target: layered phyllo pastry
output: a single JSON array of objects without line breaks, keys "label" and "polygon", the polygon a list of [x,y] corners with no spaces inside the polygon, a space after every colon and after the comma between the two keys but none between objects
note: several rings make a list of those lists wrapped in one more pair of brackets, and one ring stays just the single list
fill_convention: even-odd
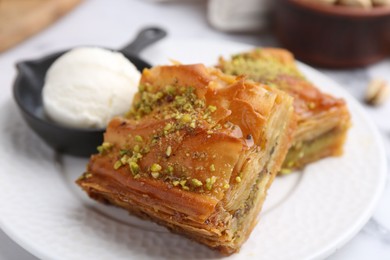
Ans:
[{"label": "layered phyllo pastry", "polygon": [[104,138],[104,142],[99,148],[99,153],[92,156],[85,173],[76,181],[91,198],[123,208],[140,217],[151,220],[187,237],[227,254],[235,253],[247,239],[255,225],[269,187],[281,167],[291,143],[296,124],[293,109],[293,98],[282,91],[241,77],[224,75],[220,70],[198,65],[185,65],[161,66],[144,70],[140,81],[139,90],[134,99],[132,107],[126,117],[116,117],[109,123]]},{"label": "layered phyllo pastry", "polygon": [[316,88],[314,84],[307,80],[297,67],[293,55],[284,49],[264,48],[260,48],[252,51],[238,54],[233,56],[227,60],[221,58],[217,67],[227,74],[234,75],[244,75],[248,78],[280,90],[284,91],[294,98],[294,109],[297,120],[297,130],[294,135],[294,139],[283,166],[282,173],[289,173],[291,170],[301,168],[307,164],[325,157],[342,155],[343,146],[350,123],[350,116],[345,101],[322,92]]}]

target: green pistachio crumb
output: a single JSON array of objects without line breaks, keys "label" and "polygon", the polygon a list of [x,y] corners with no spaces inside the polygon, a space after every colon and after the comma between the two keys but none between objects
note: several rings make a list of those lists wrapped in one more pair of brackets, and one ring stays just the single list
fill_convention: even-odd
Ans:
[{"label": "green pistachio crumb", "polygon": [[103,142],[102,145],[98,146],[97,149],[100,152],[98,153],[102,153],[112,148],[113,146],[114,145],[108,142]]},{"label": "green pistachio crumb", "polygon": [[160,99],[164,96],[164,93],[160,92],[156,92],[158,93],[154,94],[153,99],[154,102]]},{"label": "green pistachio crumb", "polygon": [[215,166],[216,165],[212,164],[210,166],[210,171],[214,172],[216,169],[215,170]]},{"label": "green pistachio crumb", "polygon": [[88,172],[85,172],[81,177],[80,175],[79,180],[87,179],[91,177],[92,177],[92,173]]},{"label": "green pistachio crumb", "polygon": [[133,151],[138,153],[139,151],[140,153],[140,147],[137,143],[133,148]]},{"label": "green pistachio crumb", "polygon": [[212,105],[210,105],[209,107],[208,105],[208,110],[212,113],[216,111],[217,109],[217,107]]},{"label": "green pistachio crumb", "polygon": [[186,103],[183,107],[184,110],[189,112],[194,110],[192,105],[190,103]]},{"label": "green pistachio crumb", "polygon": [[204,100],[197,99],[195,102],[195,105],[201,108],[203,108],[205,105]]},{"label": "green pistachio crumb", "polygon": [[159,177],[160,173],[158,172],[151,172],[152,177],[156,179]]},{"label": "green pistachio crumb", "polygon": [[141,149],[141,153],[146,154],[150,152],[150,148],[148,147],[144,147]]},{"label": "green pistachio crumb", "polygon": [[173,166],[169,165],[167,168],[168,173],[173,173],[174,169]]},{"label": "green pistachio crumb", "polygon": [[176,96],[175,99],[175,104],[179,107],[184,105],[187,101],[185,97],[181,96]]},{"label": "green pistachio crumb", "polygon": [[131,171],[134,175],[138,174],[139,170],[139,165],[135,162],[131,161],[129,164],[130,169]]},{"label": "green pistachio crumb", "polygon": [[175,93],[175,89],[172,85],[168,85],[168,87],[167,85],[165,89],[166,93],[167,93],[171,95],[174,95]]},{"label": "green pistachio crumb", "polygon": [[209,190],[211,190],[213,186],[216,181],[217,178],[214,176],[210,177],[212,178],[207,178],[206,181],[206,188]]},{"label": "green pistachio crumb", "polygon": [[125,154],[125,155],[122,156],[120,160],[122,164],[125,164],[129,161],[130,157],[129,156]]},{"label": "green pistachio crumb", "polygon": [[181,118],[181,122],[186,123],[192,122],[190,121],[192,120],[190,115],[188,114],[184,114]]},{"label": "green pistachio crumb", "polygon": [[122,156],[128,153],[129,151],[125,149],[121,149],[120,152],[121,157]]},{"label": "green pistachio crumb", "polygon": [[172,129],[172,124],[171,123],[167,123],[164,128],[165,131],[170,131],[168,130]]},{"label": "green pistachio crumb", "polygon": [[143,139],[140,135],[136,135],[135,137],[135,141],[140,142],[144,141],[143,140]]},{"label": "green pistachio crumb", "polygon": [[171,155],[172,151],[172,147],[170,146],[168,146],[166,150],[166,156],[170,157],[169,156]]},{"label": "green pistachio crumb", "polygon": [[134,174],[134,179],[139,179],[141,177],[140,174],[136,174],[135,176]]},{"label": "green pistachio crumb", "polygon": [[143,157],[141,153],[134,153],[133,157],[137,160]]},{"label": "green pistachio crumb", "polygon": [[151,107],[149,106],[145,106],[143,109],[144,113],[147,114],[151,113]]},{"label": "green pistachio crumb", "polygon": [[295,163],[293,162],[295,161],[290,161],[287,163],[287,167],[293,167]]},{"label": "green pistachio crumb", "polygon": [[120,160],[117,160],[114,165],[113,168],[116,170],[120,168],[123,164],[122,163]]},{"label": "green pistachio crumb", "polygon": [[286,175],[292,172],[292,170],[287,168],[283,168],[282,170],[281,168],[280,174],[285,175]]},{"label": "green pistachio crumb", "polygon": [[241,182],[241,178],[242,177],[238,176],[235,178],[236,182],[240,183]]},{"label": "green pistachio crumb", "polygon": [[185,187],[187,180],[182,180],[181,179],[180,184],[182,187],[183,189]]},{"label": "green pistachio crumb", "polygon": [[203,185],[203,183],[197,179],[192,179],[191,181],[193,186],[195,187],[199,187]]},{"label": "green pistachio crumb", "polygon": [[180,183],[180,182],[176,180],[177,181],[173,181],[172,183],[174,186],[178,186]]},{"label": "green pistachio crumb", "polygon": [[113,144],[112,144],[108,142],[103,142],[102,146],[104,150],[105,149],[109,149],[113,147]]},{"label": "green pistachio crumb", "polygon": [[146,85],[146,90],[149,92],[153,92],[154,90],[154,86],[153,86],[149,84]]},{"label": "green pistachio crumb", "polygon": [[194,122],[193,120],[190,124],[191,129],[192,128],[195,128],[196,126],[195,120]]},{"label": "green pistachio crumb", "polygon": [[152,172],[157,172],[161,171],[162,167],[158,164],[157,163],[153,163],[150,169],[151,169]]},{"label": "green pistachio crumb", "polygon": [[223,186],[225,190],[226,189],[229,189],[230,187],[231,186],[227,183]]}]

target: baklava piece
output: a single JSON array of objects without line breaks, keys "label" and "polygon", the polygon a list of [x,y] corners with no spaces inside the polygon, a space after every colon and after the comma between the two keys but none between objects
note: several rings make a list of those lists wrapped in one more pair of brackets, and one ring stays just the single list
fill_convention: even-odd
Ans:
[{"label": "baklava piece", "polygon": [[222,252],[227,255],[238,251],[253,229],[267,192],[276,174],[280,169],[289,147],[296,122],[293,113],[293,99],[282,91],[237,77],[228,76],[216,69],[198,65],[177,65],[156,67],[143,72],[138,92],[134,99],[132,108],[126,118],[116,118],[111,121],[104,136],[104,143],[99,147],[100,153],[92,156],[86,172],[77,182],[92,198],[124,208],[133,214],[156,222],[174,231]]},{"label": "baklava piece", "polygon": [[301,74],[296,65],[293,55],[284,49],[263,48],[235,55],[229,60],[220,59],[218,67],[225,73],[233,75],[244,75],[248,78],[284,91],[294,98],[294,109],[297,119],[297,130],[294,135],[293,144],[289,151],[283,166],[281,173],[288,173],[292,170],[301,168],[307,164],[328,156],[337,156],[342,154],[342,150],[346,137],[347,131],[350,125],[350,116],[346,104],[343,100],[324,93],[319,90]]}]

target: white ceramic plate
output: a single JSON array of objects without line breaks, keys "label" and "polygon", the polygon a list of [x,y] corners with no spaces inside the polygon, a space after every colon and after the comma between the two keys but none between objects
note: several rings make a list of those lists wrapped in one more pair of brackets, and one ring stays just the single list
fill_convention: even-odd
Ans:
[{"label": "white ceramic plate", "polygon": [[[47,259],[119,259],[164,258],[176,259],[191,258],[219,258],[217,253],[185,238],[169,233],[163,228],[128,215],[124,210],[102,205],[90,200],[74,185],[74,180],[83,172],[87,160],[57,155],[37,138],[22,120],[10,97],[9,101],[0,105],[0,130],[0,169],[0,227],[14,240],[37,257]],[[356,234],[369,218],[381,193],[385,183],[385,155],[376,129],[357,102],[333,81],[307,66],[299,64],[305,75],[323,90],[346,99],[352,114],[353,126],[349,133],[343,157],[324,159],[307,167],[303,172],[276,179],[270,191],[259,223],[248,240],[242,248],[241,252],[230,257],[232,259],[313,259],[324,258],[340,247]],[[227,55],[252,48],[251,46],[228,42],[217,42],[199,39],[195,40],[166,40],[153,46],[143,53],[143,57],[155,63],[166,63],[170,58],[186,62],[203,62],[207,64],[214,64],[219,55]]]}]

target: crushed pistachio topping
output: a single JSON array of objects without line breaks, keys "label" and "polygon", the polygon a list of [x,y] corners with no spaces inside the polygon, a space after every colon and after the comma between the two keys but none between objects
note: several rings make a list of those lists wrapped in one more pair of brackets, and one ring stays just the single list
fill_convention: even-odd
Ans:
[{"label": "crushed pistachio topping", "polygon": [[295,162],[294,161],[290,161],[287,163],[287,167],[291,168],[292,167],[294,166]]},{"label": "crushed pistachio topping", "polygon": [[[187,191],[205,192],[205,190],[211,190],[217,179],[214,175],[206,180],[201,180],[189,177],[187,173],[190,168],[176,163],[173,164],[168,160],[175,155],[172,147],[181,141],[183,137],[186,133],[197,133],[197,128],[205,127],[209,127],[209,135],[213,134],[214,130],[219,130],[222,126],[213,121],[212,113],[217,112],[217,106],[213,105],[207,105],[204,98],[198,97],[194,87],[179,87],[171,85],[167,85],[164,87],[153,86],[147,82],[139,85],[139,92],[136,97],[131,110],[127,113],[126,117],[136,121],[140,120],[145,117],[149,117],[154,120],[165,120],[166,123],[154,129],[150,136],[129,135],[129,139],[135,142],[128,146],[122,147],[118,156],[118,168],[124,165],[129,165],[131,172],[135,178],[147,177],[161,180],[172,186]],[[147,166],[148,171],[143,172],[140,167],[140,160],[152,150],[158,149],[158,157],[155,162]],[[206,161],[208,154],[189,151],[183,151],[186,157],[202,161]],[[217,171],[213,163],[209,168],[211,172]],[[206,166],[201,166],[201,171],[207,170]],[[171,145],[164,146],[165,140]]]},{"label": "crushed pistachio topping", "polygon": [[170,146],[168,146],[166,150],[166,156],[169,156],[167,157],[171,156],[172,151],[172,147]]},{"label": "crushed pistachio topping", "polygon": [[192,119],[190,115],[189,114],[186,114],[182,115],[181,119],[180,119],[182,123],[188,123],[192,121]]},{"label": "crushed pistachio topping", "polygon": [[208,111],[210,111],[212,113],[214,113],[217,109],[217,107],[212,105],[210,105],[209,107],[208,105],[208,109],[207,107]]},{"label": "crushed pistachio topping", "polygon": [[242,179],[240,178],[242,177],[238,176],[235,178],[236,182],[240,183]]},{"label": "crushed pistachio topping", "polygon": [[195,178],[191,180],[192,185],[195,187],[199,187],[203,185],[203,183],[197,179],[195,179]]},{"label": "crushed pistachio topping", "polygon": [[160,176],[160,173],[158,172],[151,172],[152,177],[156,179]]},{"label": "crushed pistachio topping", "polygon": [[133,148],[133,151],[139,153],[141,148],[140,147],[137,143]]},{"label": "crushed pistachio topping", "polygon": [[102,145],[98,146],[97,149],[100,152],[98,153],[103,153],[109,150],[113,147],[113,144],[112,144],[108,142],[103,142]]},{"label": "crushed pistachio topping", "polygon": [[125,149],[121,149],[119,154],[122,156],[129,153],[129,150]]},{"label": "crushed pistachio topping", "polygon": [[[159,91],[158,91],[146,84],[147,85],[140,89],[138,100],[134,104],[131,110],[126,115],[137,120],[151,113],[155,110],[158,112],[158,118],[168,119],[172,118],[178,120],[177,122],[169,123],[164,127],[164,131],[170,132],[175,128],[181,129],[188,125],[192,128],[196,128],[196,123],[194,119],[206,112],[202,109],[205,105],[204,100],[199,99],[195,93],[195,89],[191,87],[183,87],[179,88],[169,85]],[[156,91],[158,92],[151,92]]]},{"label": "crushed pistachio topping", "polygon": [[122,162],[119,160],[115,162],[113,168],[116,170],[120,168],[122,166],[123,166]]},{"label": "crushed pistachio topping", "polygon": [[282,170],[281,168],[280,174],[284,175],[288,174],[292,172],[292,170],[287,168],[283,168]]},{"label": "crushed pistachio topping", "polygon": [[88,178],[92,177],[92,173],[88,172],[85,172],[85,173],[81,175],[78,179],[79,180],[88,179]]},{"label": "crushed pistachio topping", "polygon": [[227,183],[225,184],[224,184],[223,188],[225,189],[229,189],[230,187],[231,186]]},{"label": "crushed pistachio topping", "polygon": [[294,64],[288,64],[276,58],[271,55],[268,55],[260,49],[257,49],[252,52],[250,52],[234,55],[232,56],[231,60],[227,61],[225,60],[221,61],[219,66],[221,70],[225,73],[236,76],[245,74],[248,78],[257,81],[271,85],[273,85],[269,83],[274,83],[278,78],[279,75],[289,75],[297,77],[304,78]]},{"label": "crushed pistachio topping", "polygon": [[153,163],[150,169],[152,172],[158,172],[162,170],[162,168],[159,164],[155,163]]},{"label": "crushed pistachio topping", "polygon": [[169,123],[165,125],[164,130],[164,131],[168,131],[171,130],[173,125],[170,123]]},{"label": "crushed pistachio topping", "polygon": [[213,186],[216,181],[217,177],[213,176],[211,178],[207,178],[206,181],[206,188],[209,190],[211,190]]},{"label": "crushed pistachio topping", "polygon": [[139,165],[135,162],[134,161],[130,161],[129,164],[130,169],[133,174],[134,175],[138,174],[140,169]]},{"label": "crushed pistachio topping", "polygon": [[143,139],[140,135],[136,135],[134,138],[135,141],[138,142],[142,142],[143,140]]},{"label": "crushed pistachio topping", "polygon": [[121,163],[124,164],[125,164],[129,161],[130,157],[126,154],[124,155],[120,158]]},{"label": "crushed pistachio topping", "polygon": [[180,183],[182,189],[185,190],[189,190],[189,188],[190,187],[186,186],[187,180],[182,180],[178,183]]},{"label": "crushed pistachio topping", "polygon": [[174,167],[170,165],[167,167],[168,174],[169,173],[173,173],[174,169]]}]

